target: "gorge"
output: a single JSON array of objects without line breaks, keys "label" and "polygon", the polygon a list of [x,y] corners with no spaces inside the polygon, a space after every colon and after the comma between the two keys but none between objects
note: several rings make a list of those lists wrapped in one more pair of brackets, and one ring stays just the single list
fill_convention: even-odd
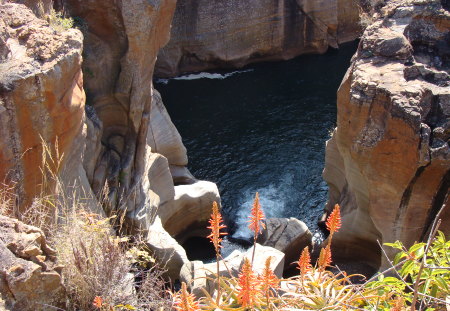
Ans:
[{"label": "gorge", "polygon": [[[446,0],[393,0],[374,9],[354,56],[355,45],[341,45],[360,36],[359,7],[351,0],[258,1],[118,0],[10,1],[0,0],[0,180],[14,199],[1,207],[2,214],[20,220],[41,194],[52,193],[86,207],[92,214],[123,216],[120,234],[142,238],[157,261],[165,263],[166,277],[173,280],[195,278],[203,263],[191,260],[181,245],[191,237],[204,237],[213,201],[221,203],[219,188],[223,197],[224,213],[240,225],[230,228],[238,239],[243,216],[238,209],[257,190],[269,208],[276,206],[284,211],[268,216],[301,218],[314,232],[315,220],[327,200],[325,210],[328,214],[336,203],[342,207],[343,228],[333,239],[333,260],[362,262],[377,270],[389,266],[377,243],[402,241],[408,246],[427,237],[432,222],[441,208],[441,231],[450,234],[449,182],[450,162],[450,56],[450,15]],[[2,215],[0,222],[9,242],[2,241],[0,255],[9,259],[0,261],[2,298],[12,310],[37,310],[34,288],[64,296],[61,282],[64,268],[56,266],[55,253],[47,246],[43,232]],[[280,275],[311,241],[311,233],[303,223],[293,218],[268,219],[260,258],[272,252],[277,259],[272,268]],[[191,81],[179,79],[155,80],[157,91],[153,87],[154,71],[159,79],[212,68],[236,68],[208,73],[209,77],[228,78]],[[52,5],[72,19],[76,28],[56,30]],[[285,62],[243,66],[261,61],[285,60],[304,53],[324,53],[330,46],[342,48],[324,55],[311,55]],[[321,156],[329,132],[333,133],[327,143],[324,168]],[[334,105],[335,91],[348,67],[337,94],[337,111]],[[50,215],[58,215],[58,207],[46,206]],[[25,239],[31,249],[17,242],[16,235]],[[245,254],[233,257],[239,267]],[[328,197],[325,183],[318,177],[323,167],[323,177],[329,188]],[[39,298],[39,304],[50,302],[45,295]]]},{"label": "gorge", "polygon": [[[262,207],[267,217],[295,217],[306,223],[310,229],[318,234],[317,222],[322,214],[328,190],[321,176],[324,164],[325,142],[335,124],[335,92],[357,47],[357,43],[349,43],[322,55],[303,56],[290,61],[270,63],[248,66],[239,71],[192,74],[172,79],[157,79],[155,87],[160,93],[175,125],[180,132],[189,155],[189,169],[196,177],[213,181],[218,184],[229,232],[232,237],[250,240],[250,232],[246,232],[248,217],[255,193],[259,192]],[[328,79],[321,79],[326,71]]]}]

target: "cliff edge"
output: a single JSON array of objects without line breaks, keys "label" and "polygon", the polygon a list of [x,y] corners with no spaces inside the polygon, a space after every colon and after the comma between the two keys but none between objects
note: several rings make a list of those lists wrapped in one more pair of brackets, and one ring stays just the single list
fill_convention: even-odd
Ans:
[{"label": "cliff edge", "polygon": [[[449,74],[450,62],[450,13],[442,7],[439,1],[414,1],[391,1],[374,16],[375,22],[365,30],[356,53],[338,91],[338,103],[337,127],[326,148],[326,163],[323,175],[329,186],[328,212],[337,202],[342,206],[343,224],[342,229],[333,240],[335,257],[358,259],[368,262],[377,268],[387,266],[377,242],[383,243],[401,240],[407,246],[426,237],[431,224],[440,208],[444,205],[440,229],[448,234],[450,229],[450,204],[448,196],[450,179],[450,78]],[[386,248],[389,256],[394,255],[390,249]]]}]

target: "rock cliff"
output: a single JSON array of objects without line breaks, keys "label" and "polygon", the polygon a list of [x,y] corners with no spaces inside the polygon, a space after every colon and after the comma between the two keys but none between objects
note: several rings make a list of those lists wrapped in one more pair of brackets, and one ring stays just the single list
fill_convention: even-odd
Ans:
[{"label": "rock cliff", "polygon": [[[0,139],[0,180],[4,182],[15,183],[21,207],[28,206],[32,198],[43,190],[41,185],[43,181],[42,170],[43,151],[42,143],[48,144],[54,152],[47,154],[48,164],[54,174],[59,175],[67,184],[80,183],[88,189],[89,187],[81,160],[84,152],[86,131],[84,107],[85,103],[85,94],[83,88],[83,75],[81,70],[82,36],[79,31],[72,29],[60,33],[49,27],[47,22],[39,19],[23,5],[13,4],[6,4],[0,6],[0,80],[0,127],[2,135]],[[63,161],[58,166],[50,160],[50,156],[56,158],[56,146]]]},{"label": "rock cliff", "polygon": [[249,63],[259,61],[288,59],[304,53],[324,53],[329,46],[337,47],[341,43],[355,39],[360,34],[358,0],[284,0],[280,1],[262,0],[233,0],[229,1],[193,0],[178,0],[169,43],[159,52],[155,75],[162,77],[175,76],[182,72],[203,70],[218,67],[241,67]]},{"label": "rock cliff", "polygon": [[[190,222],[207,221],[196,217],[186,219],[180,209],[195,211],[194,215],[209,215],[213,201],[221,202],[215,184],[196,180],[188,171],[186,149],[159,96],[152,86],[153,69],[158,50],[168,41],[170,25],[175,7],[175,0],[148,1],[140,0],[117,2],[67,0],[61,3],[66,13],[76,17],[76,26],[81,29],[55,30],[44,9],[42,20],[23,4],[9,3],[0,5],[0,126],[3,135],[0,139],[0,181],[13,184],[22,210],[16,211],[18,216],[31,205],[33,198],[42,193],[42,162],[45,157],[54,175],[47,179],[46,190],[51,192],[56,183],[55,176],[61,183],[63,192],[70,193],[75,189],[81,189],[79,197],[88,197],[97,213],[103,213],[96,199],[101,201],[106,213],[120,211],[126,215],[126,228],[129,232],[146,234],[159,211],[164,211],[161,216],[163,226],[174,228],[170,233],[176,236],[191,226]],[[39,9],[34,1],[24,1],[33,10]],[[49,157],[56,159],[58,155],[63,161],[55,166]],[[49,155],[44,156],[42,143],[48,146]],[[162,242],[156,241],[154,247],[158,248]],[[185,252],[180,246],[175,249]]]},{"label": "rock cliff", "polygon": [[[176,0],[146,1],[142,0],[124,1],[120,3],[93,0],[87,1],[65,0],[66,8],[70,14],[79,18],[85,26],[85,44],[83,70],[86,74],[85,85],[88,106],[97,126],[92,127],[92,146],[98,146],[85,161],[93,190],[99,196],[104,190],[106,184],[108,209],[126,211],[129,233],[147,233],[149,246],[161,261],[172,260],[167,266],[169,276],[173,279],[177,277],[181,268],[179,263],[187,260],[184,250],[159,224],[163,226],[173,237],[184,234],[202,219],[204,225],[209,214],[213,201],[221,202],[216,184],[196,180],[186,168],[188,161],[185,147],[162,102],[160,95],[152,86],[153,70],[158,50],[167,43]],[[157,224],[151,225],[158,214]]]},{"label": "rock cliff", "polygon": [[[338,91],[338,104],[337,127],[326,148],[326,165],[323,175],[330,188],[327,208],[329,212],[336,202],[342,206],[343,223],[342,230],[333,238],[335,256],[362,260],[371,263],[374,267],[387,266],[379,250],[377,239],[382,243],[400,240],[407,245],[423,239],[427,235],[431,224],[441,206],[445,206],[440,229],[450,234],[450,203],[448,198],[450,178],[450,78],[449,74],[450,62],[450,13],[442,8],[439,1],[390,1],[375,17],[375,22],[365,30],[356,53]],[[389,256],[393,254],[391,249],[386,248]]]}]

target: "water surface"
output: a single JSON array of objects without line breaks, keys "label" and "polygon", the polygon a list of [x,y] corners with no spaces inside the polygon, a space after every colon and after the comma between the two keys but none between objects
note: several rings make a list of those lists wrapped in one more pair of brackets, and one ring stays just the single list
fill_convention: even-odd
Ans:
[{"label": "water surface", "polygon": [[157,80],[155,86],[161,93],[164,102],[188,150],[189,168],[197,178],[216,182],[221,193],[223,209],[229,227],[235,237],[248,237],[246,222],[255,192],[259,192],[262,206],[267,217],[295,217],[304,221],[315,232],[317,220],[323,210],[327,194],[327,186],[321,176],[324,165],[325,143],[335,125],[336,117],[336,91],[349,65],[351,56],[356,51],[356,43],[341,45],[340,50],[331,50],[324,55],[306,55],[289,61],[252,65],[238,71],[223,71],[188,75],[170,80]]}]

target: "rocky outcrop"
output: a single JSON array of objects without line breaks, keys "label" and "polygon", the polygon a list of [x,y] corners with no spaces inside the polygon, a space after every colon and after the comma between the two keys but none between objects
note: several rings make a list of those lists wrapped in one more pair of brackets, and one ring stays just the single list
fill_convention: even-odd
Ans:
[{"label": "rocky outcrop", "polygon": [[[341,205],[343,223],[342,228],[333,239],[335,257],[365,260],[375,267],[387,266],[380,253],[377,239],[382,243],[400,240],[409,245],[426,237],[432,222],[441,206],[445,206],[440,229],[450,234],[450,203],[448,198],[450,175],[450,92],[449,59],[450,13],[442,9],[439,1],[411,1],[390,1],[375,18],[375,22],[366,29],[356,53],[338,91],[338,106],[337,127],[326,149],[326,166],[323,175],[330,187],[328,206],[329,212],[336,202]],[[392,257],[393,251],[387,247],[388,254]]]},{"label": "rocky outcrop", "polygon": [[175,76],[182,72],[197,71],[219,67],[241,67],[249,63],[260,61],[289,59],[301,54],[310,53],[324,53],[329,46],[337,47],[341,43],[355,39],[360,34],[358,7],[358,0],[285,0],[281,1],[259,0],[247,0],[217,1],[205,0],[178,0],[171,33],[171,41],[159,52],[155,75],[162,77]]},{"label": "rocky outcrop", "polygon": [[212,210],[212,206],[213,202],[217,202],[220,207],[220,196],[216,184],[206,181],[198,181],[192,184],[175,186],[175,193],[174,200],[160,209],[159,214],[166,229],[170,234],[176,237],[182,243],[190,237],[195,236],[206,237],[209,233],[207,228]]},{"label": "rocky outcrop", "polygon": [[195,233],[192,229],[207,222],[213,201],[221,202],[216,184],[196,180],[187,169],[188,157],[180,136],[171,120],[158,92],[152,88],[153,69],[158,50],[168,42],[170,26],[175,8],[175,0],[163,0],[153,1],[135,0],[118,2],[91,0],[86,1],[65,0],[65,9],[81,21],[85,39],[83,71],[85,75],[85,88],[87,96],[87,112],[90,121],[88,125],[90,156],[84,163],[88,178],[96,195],[100,196],[106,191],[106,209],[126,211],[128,233],[144,234],[150,247],[167,268],[169,277],[173,280],[177,279],[181,267],[187,259],[185,252],[173,237],[184,238]]},{"label": "rocky outcrop", "polygon": [[127,216],[135,229],[147,229],[150,225],[151,215],[159,205],[171,196],[170,183],[168,193],[157,193],[152,190],[158,187],[158,181],[152,178],[157,174],[152,169],[160,173],[165,161],[155,156],[147,142],[151,114],[153,90],[152,85],[153,68],[158,50],[168,41],[170,25],[175,7],[175,0],[163,0],[150,2],[139,0],[117,2],[65,0],[65,8],[70,14],[79,18],[84,26],[85,45],[83,70],[86,74],[85,85],[88,105],[98,121],[99,139],[96,145],[101,145],[101,151],[93,153],[98,158],[90,160],[90,168],[94,172],[87,172],[92,179],[92,187],[98,196],[107,185],[107,201],[111,210],[119,209],[126,210]]},{"label": "rocky outcrop", "polygon": [[[74,29],[58,32],[47,21],[39,19],[23,5],[5,4],[0,7],[0,128],[4,135],[0,139],[0,180],[17,183],[16,190],[23,209],[29,207],[34,197],[42,192],[42,162],[45,157],[52,174],[46,180],[45,190],[53,194],[56,189],[55,178],[62,193],[72,193],[73,189],[81,189],[79,197],[88,197],[98,213],[104,213],[96,199],[100,199],[106,212],[125,211],[126,221],[123,227],[133,234],[142,234],[154,248],[155,256],[166,262],[166,249],[174,249],[181,255],[167,262],[175,280],[186,257],[184,250],[154,218],[161,214],[162,223],[175,236],[181,236],[200,222],[203,226],[209,216],[213,201],[221,202],[217,188],[213,183],[198,181],[188,172],[186,149],[161,100],[160,95],[152,88],[152,74],[157,52],[168,40],[170,24],[175,7],[175,0],[148,1],[140,0],[117,2],[67,0],[62,3],[67,13],[77,17],[76,24],[84,32]],[[49,153],[44,156],[42,143],[48,146]],[[57,165],[51,161],[61,158],[62,162]],[[39,2],[27,1],[31,7]],[[82,69],[81,52],[84,57]]]},{"label": "rocky outcrop", "polygon": [[35,15],[41,18],[42,18],[51,14],[53,6],[53,1],[51,0],[0,0],[0,4],[10,3],[14,3],[23,4],[32,10]]},{"label": "rocky outcrop", "polygon": [[0,296],[0,300],[4,300],[4,306],[9,310],[16,311],[32,311],[47,310],[52,307],[64,308],[65,298],[65,290],[62,284],[60,273],[61,267],[57,267],[55,257],[56,252],[48,246],[43,232],[38,228],[26,225],[16,220],[4,216],[0,216]]},{"label": "rocky outcrop", "polygon": [[[0,180],[15,184],[22,209],[29,204],[34,196],[42,191],[43,178],[41,169],[46,166],[47,172],[58,176],[68,185],[77,184],[90,189],[82,164],[85,142],[86,131],[84,107],[85,97],[81,67],[82,35],[78,30],[72,29],[60,33],[52,29],[47,22],[39,19],[23,5],[13,4],[6,4],[0,6],[0,79],[0,127],[2,135],[0,139]],[[42,143],[47,144],[46,163],[44,163]],[[45,186],[51,190],[53,179],[48,178]],[[61,164],[55,164],[61,159]]]},{"label": "rocky outcrop", "polygon": [[312,247],[312,235],[305,223],[295,218],[270,218],[266,220],[266,227],[258,238],[258,243],[277,249],[285,254],[285,270],[294,262],[299,260],[300,254],[305,247]]}]

